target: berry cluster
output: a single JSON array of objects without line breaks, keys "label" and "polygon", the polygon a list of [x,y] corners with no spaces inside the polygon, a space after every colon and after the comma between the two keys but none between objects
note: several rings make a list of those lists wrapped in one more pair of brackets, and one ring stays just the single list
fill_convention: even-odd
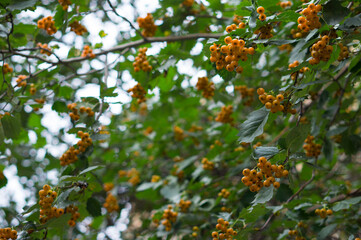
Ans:
[{"label": "berry cluster", "polygon": [[193,3],[194,5],[194,0],[184,0],[182,3],[182,5],[188,7],[192,7]]},{"label": "berry cluster", "polygon": [[247,168],[243,170],[243,176],[242,181],[245,185],[249,187],[250,191],[254,192],[258,191],[263,187],[270,187],[272,184],[276,189],[280,187],[280,183],[274,180],[275,178],[288,177],[288,170],[285,170],[283,165],[278,165],[272,164],[264,157],[260,157],[258,161],[257,168],[261,171],[257,171],[256,169],[251,170]]},{"label": "berry cluster", "polygon": [[297,28],[298,29],[293,29],[291,30],[292,38],[296,39],[299,38],[305,37],[308,33],[307,32],[303,32],[303,31]]},{"label": "berry cluster", "polygon": [[83,106],[79,108],[79,110],[78,111],[77,105],[76,103],[72,103],[67,105],[67,108],[72,111],[69,115],[73,121],[76,121],[80,119],[79,111],[80,113],[85,113],[90,117],[94,116],[94,113],[90,107],[85,107]]},{"label": "berry cluster", "polygon": [[181,199],[178,204],[179,207],[181,212],[187,212],[192,202],[190,200],[186,200],[186,201],[182,199]]},{"label": "berry cluster", "polygon": [[[298,78],[298,74],[300,73],[304,74],[305,72],[309,71],[309,68],[308,67],[304,67],[302,68],[298,71],[291,73],[291,78],[292,80],[296,80]],[[296,67],[299,66],[299,61],[295,60],[294,62],[289,64],[288,68],[291,69]]]},{"label": "berry cluster", "polygon": [[230,194],[230,193],[227,189],[223,188],[221,191],[221,192],[218,193],[218,196],[224,198],[228,198]]},{"label": "berry cluster", "polygon": [[50,16],[46,17],[45,17],[39,20],[38,20],[37,24],[38,28],[46,30],[49,35],[55,34],[57,31],[56,27],[55,26],[55,22],[54,22],[52,17]]},{"label": "berry cluster", "polygon": [[105,204],[104,202],[103,207],[105,207],[109,213],[118,211],[119,209],[119,205],[118,205],[116,197],[113,195],[111,195],[113,194],[109,192],[108,191],[107,196],[105,200]]},{"label": "berry cluster", "polygon": [[255,51],[253,47],[246,48],[244,39],[233,39],[228,35],[224,40],[227,45],[218,45],[214,43],[210,48],[211,54],[210,61],[217,64],[216,65],[217,70],[222,70],[220,69],[226,68],[227,71],[232,72],[235,70],[238,73],[243,73],[243,67],[237,65],[239,60],[243,61],[247,61],[248,57],[247,55],[253,55]]},{"label": "berry cluster", "polygon": [[42,190],[39,191],[39,195],[40,201],[39,199],[40,211],[40,223],[44,224],[45,223],[52,218],[57,217],[57,218],[63,215],[64,213],[64,209],[60,208],[52,207],[52,203],[53,203],[57,196],[57,192],[51,190],[49,185],[45,184],[47,185],[44,185]]},{"label": "berry cluster", "polygon": [[226,28],[226,32],[229,33],[230,33],[235,30],[238,29],[244,29],[246,26],[244,22],[239,21],[238,26],[235,24],[228,25]]},{"label": "berry cluster", "polygon": [[158,175],[152,175],[151,182],[155,183],[160,181],[161,177]]},{"label": "berry cluster", "polygon": [[220,146],[222,146],[223,145],[221,141],[217,140],[215,140],[214,144],[213,143],[210,147],[210,149],[212,149],[216,146],[214,145]]},{"label": "berry cluster", "polygon": [[3,68],[2,70],[4,74],[11,73],[13,72],[13,68],[9,66],[9,64],[8,63],[4,63]]},{"label": "berry cluster", "polygon": [[[257,93],[259,96],[259,100],[264,104],[266,108],[271,110],[272,113],[275,113],[279,111],[285,111],[285,107],[280,103],[284,100],[284,96],[282,94],[278,94],[276,97],[270,94],[267,94],[263,88],[259,88],[257,89]],[[292,111],[291,114],[294,114],[292,110],[297,111],[294,109],[291,110]],[[289,110],[290,112],[290,109],[288,109]]]},{"label": "berry cluster", "polygon": [[27,80],[26,82],[27,76],[25,75],[19,75],[17,79],[16,80],[17,86],[21,87],[25,87],[27,84]]},{"label": "berry cluster", "polygon": [[84,151],[92,144],[92,140],[89,135],[89,133],[83,133],[82,131],[78,131],[78,136],[82,139],[77,142],[77,147],[79,148],[75,149],[73,146],[68,149],[60,158],[60,164],[61,166],[65,166],[70,164],[76,162],[78,159],[77,155],[82,152],[86,152]]},{"label": "berry cluster", "polygon": [[283,1],[280,2],[276,5],[280,5],[280,7],[284,9],[288,7],[292,6],[292,2],[291,1],[281,2]]},{"label": "berry cluster", "polygon": [[178,126],[174,126],[173,131],[174,129],[174,137],[177,141],[181,141],[187,136],[184,134],[184,130]]},{"label": "berry cluster", "polygon": [[317,64],[321,61],[323,61],[327,62],[330,58],[333,50],[333,46],[329,45],[329,38],[327,35],[323,35],[321,39],[312,45],[311,50],[310,48],[312,58],[309,61],[310,64],[313,65]]},{"label": "berry cluster", "polygon": [[237,15],[235,14],[233,18],[233,22],[236,24],[240,24],[244,18],[242,17],[244,16]]},{"label": "berry cluster", "polygon": [[51,53],[51,48],[48,47],[48,44],[45,44],[37,43],[37,47],[41,48],[40,49],[40,52],[41,54],[45,54],[49,56],[53,53]]},{"label": "berry cluster", "polygon": [[298,23],[298,29],[302,31],[303,32],[308,32],[311,30],[322,27],[321,26],[321,24],[317,15],[322,9],[322,7],[320,4],[316,5],[312,3],[310,4],[309,4],[307,8],[303,9],[300,14],[304,15],[305,16],[300,16],[297,21]]},{"label": "berry cluster", "polygon": [[203,127],[192,124],[191,128],[187,131],[192,132],[202,131],[203,129]]},{"label": "berry cluster", "polygon": [[172,168],[171,173],[172,175],[177,177],[179,181],[182,181],[184,178],[185,174],[183,170],[179,170],[179,166],[175,164],[173,166],[173,170]]},{"label": "berry cluster", "polygon": [[339,46],[341,50],[338,58],[338,61],[341,61],[347,58],[348,58],[349,54],[349,51],[347,46],[343,46],[343,45],[344,44],[340,43],[337,45]]},{"label": "berry cluster", "polygon": [[208,170],[213,170],[214,168],[214,163],[208,160],[208,158],[203,158],[201,162],[203,164],[202,168],[203,166],[203,169]]},{"label": "berry cluster", "polygon": [[302,222],[301,220],[299,223],[298,221],[297,228],[300,230],[289,230],[288,235],[291,237],[295,237],[295,240],[306,240],[305,237],[301,236],[300,233],[301,233],[300,228],[305,228],[308,226]]},{"label": "berry cluster", "polygon": [[82,52],[81,57],[84,57],[95,58],[95,53],[94,55],[92,48],[91,50],[89,45],[85,45]]},{"label": "berry cluster", "polygon": [[68,6],[72,4],[73,3],[69,0],[58,0],[59,3],[62,7],[65,12],[68,8]]},{"label": "berry cluster", "polygon": [[230,208],[228,208],[224,206],[221,207],[221,212],[230,212],[233,210]]},{"label": "berry cluster", "polygon": [[304,142],[306,143],[303,146],[303,148],[306,152],[306,156],[311,157],[318,157],[320,155],[321,151],[321,145],[319,144],[314,143],[315,136],[314,138],[314,136],[309,135]]},{"label": "berry cluster", "polygon": [[218,113],[218,115],[215,120],[215,121],[223,123],[232,123],[234,119],[231,115],[233,112],[233,106],[231,105],[227,106],[223,106],[220,113]]},{"label": "berry cluster", "polygon": [[284,45],[280,45],[278,48],[282,51],[287,51],[289,54],[291,52],[293,48],[292,45],[288,44],[282,44]]},{"label": "berry cluster", "polygon": [[193,230],[192,235],[192,237],[197,237],[198,235],[199,228],[196,226],[194,226],[192,230]]},{"label": "berry cluster", "polygon": [[262,39],[268,39],[273,37],[272,30],[273,32],[273,28],[271,24],[267,24],[263,26],[256,30],[254,33],[258,35],[259,33],[259,38]]},{"label": "berry cluster", "polygon": [[178,214],[179,213],[172,210],[174,208],[170,205],[168,205],[167,210],[166,208],[163,212],[162,219],[165,219],[162,221],[162,225],[164,225],[166,231],[170,231],[172,226],[172,223],[175,223],[177,219]]},{"label": "berry cluster", "polygon": [[259,15],[259,19],[260,21],[264,21],[266,20],[266,16],[265,13],[264,15],[265,11],[264,7],[260,6],[257,8],[257,12]]},{"label": "berry cluster", "polygon": [[214,88],[214,83],[209,81],[208,78],[209,77],[199,77],[197,82],[196,87],[198,91],[203,91],[202,94],[202,96],[206,98],[210,98],[214,96],[215,86]]},{"label": "berry cluster", "polygon": [[246,106],[250,106],[252,103],[253,102],[254,88],[247,88],[247,86],[243,85],[239,85],[241,86],[234,86],[234,90],[240,92],[242,99],[248,99],[242,103]]},{"label": "berry cluster", "polygon": [[221,232],[213,231],[212,234],[213,240],[219,240],[228,239],[232,239],[232,236],[236,236],[237,234],[237,232],[231,228],[229,228],[229,222],[224,220],[223,218],[219,218],[217,221],[216,229],[220,231]]},{"label": "berry cluster", "polygon": [[133,64],[134,70],[135,72],[139,72],[141,70],[145,72],[150,72],[152,69],[152,65],[151,67],[149,63],[147,60],[146,51],[149,49],[145,47],[144,48],[140,48],[137,57],[135,57],[135,60]]},{"label": "berry cluster", "polygon": [[10,239],[14,240],[17,239],[18,235],[17,237],[17,231],[10,228],[0,228],[0,239],[2,240],[6,240]]},{"label": "berry cluster", "polygon": [[333,211],[330,209],[323,208],[321,209],[317,209],[315,210],[315,214],[319,215],[321,218],[327,218],[325,217],[329,216],[333,214]]},{"label": "berry cluster", "polygon": [[154,22],[154,20],[152,14],[148,13],[147,12],[147,16],[144,18],[138,17],[137,22],[140,28],[143,28],[142,35],[145,37],[152,37],[154,36],[157,29],[157,27]]},{"label": "berry cluster", "polygon": [[142,87],[140,83],[137,83],[134,87],[127,90],[128,94],[130,92],[132,92],[132,98],[136,98],[138,103],[138,104],[146,101],[145,94],[146,96],[146,90]]},{"label": "berry cluster", "polygon": [[128,179],[129,177],[128,182],[134,186],[138,184],[140,181],[140,175],[139,170],[138,172],[135,168],[131,168],[127,173],[127,175]]},{"label": "berry cluster", "polygon": [[32,83],[31,82],[29,91],[31,95],[35,95],[36,91],[37,91],[34,84]]},{"label": "berry cluster", "polygon": [[71,205],[67,207],[66,206],[65,212],[67,213],[71,213],[71,217],[69,221],[68,219],[68,222],[67,222],[70,227],[74,227],[76,224],[76,222],[80,216],[80,213],[78,211],[78,207],[76,206]]},{"label": "berry cluster", "polygon": [[79,23],[80,22],[76,20],[69,25],[71,27],[71,31],[75,32],[75,34],[80,36],[81,35],[87,32],[87,30],[84,26]]},{"label": "berry cluster", "polygon": [[106,183],[104,183],[103,186],[104,191],[108,192],[112,190],[114,188],[114,184],[110,182]]}]

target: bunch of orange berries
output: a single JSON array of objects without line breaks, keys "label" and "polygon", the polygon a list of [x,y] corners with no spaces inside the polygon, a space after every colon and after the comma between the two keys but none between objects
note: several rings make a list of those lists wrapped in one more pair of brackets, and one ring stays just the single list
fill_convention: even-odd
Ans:
[{"label": "bunch of orange berries", "polygon": [[221,141],[217,140],[216,141],[215,139],[214,144],[213,143],[210,147],[210,149],[212,149],[216,146],[214,145],[221,146],[223,145]]},{"label": "bunch of orange berries", "polygon": [[215,86],[214,88],[214,83],[209,81],[208,78],[209,77],[199,77],[196,86],[197,90],[200,91],[202,90],[203,91],[202,93],[203,97],[208,98],[210,98],[214,96]]},{"label": "bunch of orange berries", "polygon": [[57,217],[57,218],[63,215],[64,213],[64,209],[60,208],[52,207],[52,203],[53,203],[57,196],[57,192],[51,190],[50,186],[46,184],[47,185],[44,185],[42,190],[39,191],[39,195],[40,199],[39,198],[40,212],[40,221],[43,225],[45,223],[52,218]]},{"label": "bunch of orange berries", "polygon": [[[239,20],[238,26],[235,24],[228,25],[226,28],[226,32],[229,33],[230,33],[235,30],[238,29],[243,29],[247,26],[246,25],[244,22],[240,21]],[[236,21],[238,22],[237,19]],[[235,21],[235,18],[234,19]]]},{"label": "bunch of orange berries", "polygon": [[17,79],[16,80],[17,86],[21,87],[25,87],[27,84],[27,80],[26,82],[27,76],[25,75],[19,75]]},{"label": "bunch of orange berries", "polygon": [[322,146],[319,144],[314,143],[314,141],[315,137],[310,135],[309,135],[304,142],[306,143],[303,146],[303,148],[306,152],[306,156],[311,157],[318,157],[320,155]]},{"label": "bunch of orange berries", "polygon": [[242,17],[244,16],[237,15],[235,14],[233,18],[233,22],[236,24],[240,24],[244,18]]},{"label": "bunch of orange berries", "polygon": [[210,61],[217,64],[216,65],[217,70],[222,70],[220,69],[226,68],[227,71],[232,72],[235,70],[238,73],[243,73],[243,67],[237,65],[239,60],[243,61],[247,61],[248,57],[247,55],[253,55],[255,51],[253,47],[248,47],[250,48],[245,47],[245,41],[242,39],[233,39],[229,35],[224,39],[225,45],[218,45],[214,43],[210,48],[211,54]]},{"label": "bunch of orange berries", "polygon": [[139,171],[134,168],[131,168],[127,173],[127,177],[129,178],[128,181],[130,183],[134,186],[138,184],[140,181],[140,175]]},{"label": "bunch of orange berries", "polygon": [[76,20],[69,25],[71,27],[71,31],[75,32],[75,34],[80,36],[81,35],[87,32],[87,30],[83,25],[79,23],[80,22]]},{"label": "bunch of orange berries", "polygon": [[184,130],[178,126],[174,126],[173,131],[174,129],[174,136],[177,141],[181,141],[187,136],[184,134]]},{"label": "bunch of orange berries", "polygon": [[73,121],[76,121],[80,119],[79,111],[80,113],[87,113],[88,117],[90,117],[94,116],[94,113],[90,107],[85,107],[83,106],[79,108],[79,110],[78,111],[77,104],[75,103],[71,103],[67,105],[67,108],[72,111],[69,115]]},{"label": "bunch of orange berries", "polygon": [[288,235],[291,237],[295,236],[295,240],[306,240],[305,237],[301,236],[300,234],[300,228],[306,228],[307,226],[306,224],[301,221],[299,223],[298,221],[297,227],[299,230],[293,229],[295,230],[289,230]]},{"label": "bunch of orange berries", "polygon": [[168,205],[167,210],[166,208],[163,212],[162,219],[165,219],[162,221],[162,225],[164,225],[166,231],[170,231],[173,223],[175,223],[177,219],[178,214],[179,213],[172,210],[174,208],[170,205]]},{"label": "bunch of orange berries", "polygon": [[17,237],[17,231],[10,228],[0,228],[0,239],[2,240],[6,240],[10,239],[14,240],[17,239],[18,235]]},{"label": "bunch of orange berries", "polygon": [[257,12],[259,15],[259,20],[261,21],[265,21],[266,19],[265,11],[264,7],[260,6],[257,8]]},{"label": "bunch of orange berries", "polygon": [[179,170],[179,166],[175,164],[173,166],[173,170],[172,168],[171,173],[172,175],[177,177],[179,181],[182,181],[184,179],[185,175],[184,171],[183,170]]},{"label": "bunch of orange berries", "polygon": [[36,91],[37,91],[34,84],[32,83],[31,82],[29,91],[31,95],[35,95]]},{"label": "bunch of orange berries", "polygon": [[139,52],[136,58],[135,59],[134,64],[133,62],[134,71],[137,72],[141,70],[145,72],[150,72],[152,69],[152,65],[151,67],[149,63],[147,60],[146,51],[149,49],[145,47],[139,49]]},{"label": "bunch of orange berries", "polygon": [[67,212],[65,213],[71,213],[71,217],[69,221],[68,219],[68,222],[67,222],[70,227],[74,227],[76,224],[76,222],[80,216],[80,213],[78,211],[78,207],[76,206],[71,205],[67,207],[66,207],[65,211]]},{"label": "bunch of orange berries", "polygon": [[145,90],[141,85],[140,83],[136,83],[138,84],[134,86],[134,87],[127,90],[128,94],[130,92],[132,92],[132,98],[137,98],[137,102],[140,103],[144,102],[146,101],[145,94],[146,96],[146,92]]},{"label": "bunch of orange berries", "polygon": [[81,57],[84,57],[95,58],[95,53],[94,55],[92,48],[91,50],[89,45],[85,45],[82,52]]},{"label": "bunch of orange berries", "polygon": [[194,5],[194,0],[184,0],[182,3],[182,5],[188,7],[192,7],[193,3]]},{"label": "bunch of orange berries", "polygon": [[2,70],[4,74],[11,73],[13,72],[13,68],[9,66],[9,64],[8,63],[4,63],[3,68]]},{"label": "bunch of orange berries", "polygon": [[291,52],[293,48],[292,45],[288,44],[283,44],[278,47],[281,51],[287,51],[289,54]]},{"label": "bunch of orange berries", "polygon": [[192,237],[197,237],[198,235],[199,228],[196,226],[195,226],[191,229],[193,230],[192,235]]},{"label": "bunch of orange berries", "polygon": [[260,170],[258,171],[255,169],[251,170],[247,168],[242,171],[244,177],[241,179],[244,184],[249,187],[251,192],[255,192],[259,191],[263,187],[270,187],[272,184],[276,189],[280,187],[280,183],[275,180],[275,178],[280,178],[288,176],[288,170],[285,170],[283,165],[277,165],[273,164],[264,157],[260,157],[258,161],[257,168]]},{"label": "bunch of orange berries", "polygon": [[39,20],[38,20],[37,24],[38,28],[46,30],[49,35],[51,35],[57,32],[57,30],[55,26],[55,23],[52,17],[53,16],[47,16],[49,17],[45,17]]},{"label": "bunch of orange berries", "polygon": [[341,50],[338,58],[338,61],[341,61],[347,58],[348,58],[349,54],[349,50],[347,46],[345,46],[341,43],[339,43],[338,46],[339,46]]},{"label": "bunch of orange berries", "polygon": [[248,100],[242,103],[246,106],[250,106],[252,103],[253,102],[254,88],[247,88],[247,86],[245,85],[241,85],[239,86],[234,86],[234,90],[237,91],[239,91],[242,97],[242,99],[246,99]]},{"label": "bunch of orange berries", "polygon": [[333,211],[330,209],[323,208],[321,209],[317,209],[315,210],[315,214],[319,215],[321,218],[327,218],[325,217],[329,216],[333,214]]},{"label": "bunch of orange berries", "polygon": [[40,52],[41,54],[45,54],[49,56],[53,53],[51,53],[51,48],[48,47],[48,44],[45,44],[37,43],[37,47],[41,48],[40,49]]},{"label": "bunch of orange berries", "polygon": [[105,200],[105,204],[104,202],[103,207],[105,207],[109,213],[114,212],[119,210],[119,205],[118,205],[116,197],[111,193],[109,192],[108,191],[107,196]]},{"label": "bunch of orange berries", "polygon": [[292,38],[295,39],[305,37],[307,34],[307,32],[303,32],[303,31],[297,28],[298,29],[292,29],[291,32]]},{"label": "bunch of orange berries", "polygon": [[[308,67],[304,67],[302,68],[298,71],[291,73],[291,78],[292,80],[296,80],[298,76],[299,73],[303,73],[302,74],[310,70],[309,69]],[[294,62],[289,64],[288,68],[291,69],[296,67],[299,66],[299,61],[295,60]]]},{"label": "bunch of orange berries", "polygon": [[137,22],[140,28],[143,28],[142,35],[145,37],[150,37],[154,36],[157,29],[157,27],[154,22],[154,20],[152,14],[148,13],[147,12],[147,16],[144,18],[138,17]]},{"label": "bunch of orange berries", "polygon": [[[272,113],[275,113],[279,111],[284,111],[286,108],[280,103],[284,100],[284,96],[282,94],[278,94],[276,97],[270,94],[267,94],[263,88],[259,88],[257,89],[257,93],[259,96],[259,100],[264,104],[266,108],[271,110]],[[295,109],[292,109],[290,114],[294,114],[295,112],[293,113],[293,110],[296,111]]]},{"label": "bunch of orange berries", "polygon": [[213,170],[214,168],[214,163],[208,160],[208,158],[203,158],[201,162],[202,164],[203,169],[208,170]]},{"label": "bunch of orange berries", "polygon": [[106,183],[104,183],[103,186],[104,191],[108,192],[112,190],[114,188],[114,184],[110,182]]},{"label": "bunch of orange berries", "polygon": [[62,7],[65,12],[68,8],[68,6],[72,4],[73,3],[69,0],[58,0],[59,3]]},{"label": "bunch of orange berries", "polygon": [[190,200],[186,200],[186,201],[182,199],[181,199],[178,204],[178,205],[181,210],[181,212],[187,212],[192,202]]},{"label": "bunch of orange berries", "polygon": [[284,9],[288,7],[292,6],[292,2],[291,1],[281,2],[283,1],[280,2],[276,5],[280,5],[280,7]]},{"label": "bunch of orange berries", "polygon": [[92,144],[92,140],[89,135],[89,133],[85,133],[81,131],[78,131],[78,136],[82,139],[77,142],[77,147],[79,148],[75,149],[73,146],[68,149],[60,158],[60,164],[61,166],[65,166],[70,164],[73,163],[78,160],[78,159],[77,155],[82,152],[86,152],[84,151]]},{"label": "bunch of orange berries", "polygon": [[314,3],[310,3],[307,8],[303,9],[300,14],[304,15],[305,16],[300,16],[297,21],[298,23],[298,29],[304,32],[308,32],[311,30],[322,27],[321,26],[321,24],[319,21],[319,17],[316,15],[322,10],[322,6],[320,4],[316,5]]},{"label": "bunch of orange berries", "polygon": [[158,175],[152,175],[151,182],[155,183],[160,181],[161,177]]},{"label": "bunch of orange berries", "polygon": [[228,198],[230,194],[230,193],[227,189],[223,188],[221,191],[221,192],[218,193],[218,196],[224,198]]},{"label": "bunch of orange berries", "polygon": [[312,45],[311,50],[310,48],[312,58],[309,61],[310,64],[313,65],[317,64],[321,61],[323,61],[327,62],[330,58],[333,50],[333,46],[329,45],[329,39],[330,39],[327,35],[323,35],[321,39]]},{"label": "bunch of orange berries", "polygon": [[231,105],[227,106],[223,106],[220,113],[218,113],[218,115],[215,120],[218,122],[225,123],[229,123],[231,124],[234,120],[234,118],[230,116],[233,112],[233,106]]},{"label": "bunch of orange berries", "polygon": [[237,233],[233,228],[229,228],[229,222],[224,220],[223,218],[219,218],[217,221],[216,229],[220,231],[221,232],[214,231],[212,232],[212,236],[213,240],[219,240],[228,239],[232,239],[232,236],[236,236],[237,234]]},{"label": "bunch of orange berries", "polygon": [[272,30],[273,32],[273,28],[271,24],[267,24],[263,26],[262,26],[253,33],[258,34],[259,34],[259,38],[262,39],[268,39],[273,37]]}]

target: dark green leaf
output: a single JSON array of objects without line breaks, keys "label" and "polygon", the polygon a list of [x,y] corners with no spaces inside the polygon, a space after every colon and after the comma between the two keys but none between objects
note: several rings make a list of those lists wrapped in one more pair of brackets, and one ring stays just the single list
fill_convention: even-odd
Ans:
[{"label": "dark green leaf", "polygon": [[253,141],[255,137],[256,137],[262,134],[264,126],[266,123],[269,115],[269,111],[264,108],[261,108],[261,109],[254,111],[249,114],[247,119],[240,127],[240,131],[238,135],[239,137],[238,141],[240,142],[244,142],[249,143]]}]

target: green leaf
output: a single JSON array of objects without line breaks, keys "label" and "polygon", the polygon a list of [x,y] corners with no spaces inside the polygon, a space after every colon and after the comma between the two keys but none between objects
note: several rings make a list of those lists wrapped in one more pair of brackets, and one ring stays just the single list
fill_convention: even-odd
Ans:
[{"label": "green leaf", "polygon": [[254,158],[258,159],[260,157],[264,157],[268,158],[272,157],[277,154],[279,153],[279,151],[277,147],[266,147],[260,146],[255,149],[253,154]]},{"label": "green leaf", "polygon": [[273,191],[274,187],[272,186],[268,187],[264,187],[256,194],[255,198],[252,202],[253,206],[257,205],[258,204],[262,204],[267,202],[272,199],[273,195]]},{"label": "green leaf", "polygon": [[353,17],[347,18],[344,23],[340,26],[341,29],[345,29],[346,27],[346,29],[355,28],[361,26],[361,14],[359,14]]},{"label": "green leaf", "polygon": [[1,121],[3,128],[5,137],[14,139],[18,138],[20,134],[21,126],[20,121],[18,117],[16,117],[5,115],[1,120]]},{"label": "green leaf", "polygon": [[101,215],[101,205],[99,201],[92,197],[87,200],[86,207],[87,211],[94,217],[102,216]]},{"label": "green leaf", "polygon": [[32,8],[36,6],[37,0],[13,0],[9,3],[11,4],[7,6],[8,9],[12,11],[17,10],[21,10],[29,8]]},{"label": "green leaf", "polygon": [[331,224],[325,227],[318,233],[317,238],[317,239],[322,240],[329,236],[332,232],[334,232],[337,226],[337,224],[335,223],[333,224]]},{"label": "green leaf", "polygon": [[155,183],[151,182],[147,182],[143,183],[137,187],[136,191],[143,191],[154,187]]},{"label": "green leaf", "polygon": [[244,208],[238,217],[244,219],[247,223],[256,221],[258,219],[261,217],[263,217],[268,210],[267,209],[264,204],[257,204],[259,205],[248,207],[250,208]]},{"label": "green leaf", "polygon": [[290,149],[291,152],[296,152],[302,145],[304,141],[308,135],[310,131],[311,127],[309,124],[300,124],[300,125],[293,128],[289,133],[286,138],[286,140],[287,148]]},{"label": "green leaf", "polygon": [[331,25],[335,25],[338,24],[343,21],[343,20],[349,13],[349,9],[348,9],[340,4],[340,1],[336,0],[331,0],[324,4],[323,7],[323,16],[327,24]]},{"label": "green leaf", "polygon": [[96,166],[92,166],[85,169],[79,173],[79,175],[83,175],[84,174],[95,170],[101,168],[103,168],[103,166],[98,165]]},{"label": "green leaf", "polygon": [[174,202],[178,202],[180,199],[180,188],[178,184],[171,184],[167,185],[160,190],[160,194],[165,198]]},{"label": "green leaf", "polygon": [[269,113],[269,111],[265,108],[261,108],[261,109],[254,111],[249,114],[247,119],[240,127],[240,131],[238,135],[239,137],[238,141],[240,142],[244,142],[249,143],[253,141],[255,137],[259,136],[263,133],[263,129],[268,119]]},{"label": "green leaf", "polygon": [[1,188],[7,185],[8,181],[6,177],[4,175],[4,177],[0,179],[0,188]]},{"label": "green leaf", "polygon": [[108,35],[108,34],[103,31],[105,30],[101,30],[99,33],[99,35],[102,39],[103,38]]},{"label": "green leaf", "polygon": [[347,199],[339,202],[334,205],[332,209],[336,212],[336,211],[345,210],[343,209],[348,209],[352,206],[359,203],[360,201],[361,203],[361,197],[354,197],[356,198]]}]

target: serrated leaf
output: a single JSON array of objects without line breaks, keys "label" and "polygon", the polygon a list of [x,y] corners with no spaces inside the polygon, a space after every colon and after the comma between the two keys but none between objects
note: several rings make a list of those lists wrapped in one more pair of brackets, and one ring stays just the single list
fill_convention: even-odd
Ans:
[{"label": "serrated leaf", "polygon": [[272,199],[273,195],[273,191],[274,187],[272,186],[268,187],[264,187],[256,194],[255,198],[252,202],[253,206],[257,205],[258,204],[262,204],[267,202]]},{"label": "serrated leaf", "polygon": [[332,233],[336,228],[337,224],[335,223],[333,224],[331,224],[325,227],[318,233],[317,238],[317,239],[322,240],[324,239]]},{"label": "serrated leaf", "polygon": [[309,124],[303,125],[305,124],[300,124],[300,125],[293,128],[289,133],[286,138],[286,140],[287,148],[290,149],[291,152],[296,152],[302,145],[304,141],[308,135],[310,131],[311,127]]},{"label": "serrated leaf", "polygon": [[14,139],[18,138],[20,134],[20,130],[22,129],[20,125],[20,121],[18,117],[16,117],[5,115],[1,120],[1,121],[3,128],[5,137]]},{"label": "serrated leaf", "polygon": [[340,4],[340,1],[336,0],[331,0],[324,4],[323,7],[323,16],[327,24],[331,25],[335,25],[340,23],[349,13],[349,9],[348,9]]},{"label": "serrated leaf", "polygon": [[240,127],[240,131],[238,135],[239,137],[238,141],[240,142],[244,142],[249,143],[253,141],[255,137],[259,136],[263,133],[263,129],[268,119],[269,113],[269,111],[265,108],[261,108],[261,109],[251,112],[248,116],[247,120],[243,123],[242,123]]},{"label": "serrated leaf", "polygon": [[254,151],[254,154],[253,154],[256,159],[260,157],[264,157],[268,158],[272,157],[277,154],[279,153],[279,151],[277,147],[267,147],[259,146],[261,147],[257,147]]}]

